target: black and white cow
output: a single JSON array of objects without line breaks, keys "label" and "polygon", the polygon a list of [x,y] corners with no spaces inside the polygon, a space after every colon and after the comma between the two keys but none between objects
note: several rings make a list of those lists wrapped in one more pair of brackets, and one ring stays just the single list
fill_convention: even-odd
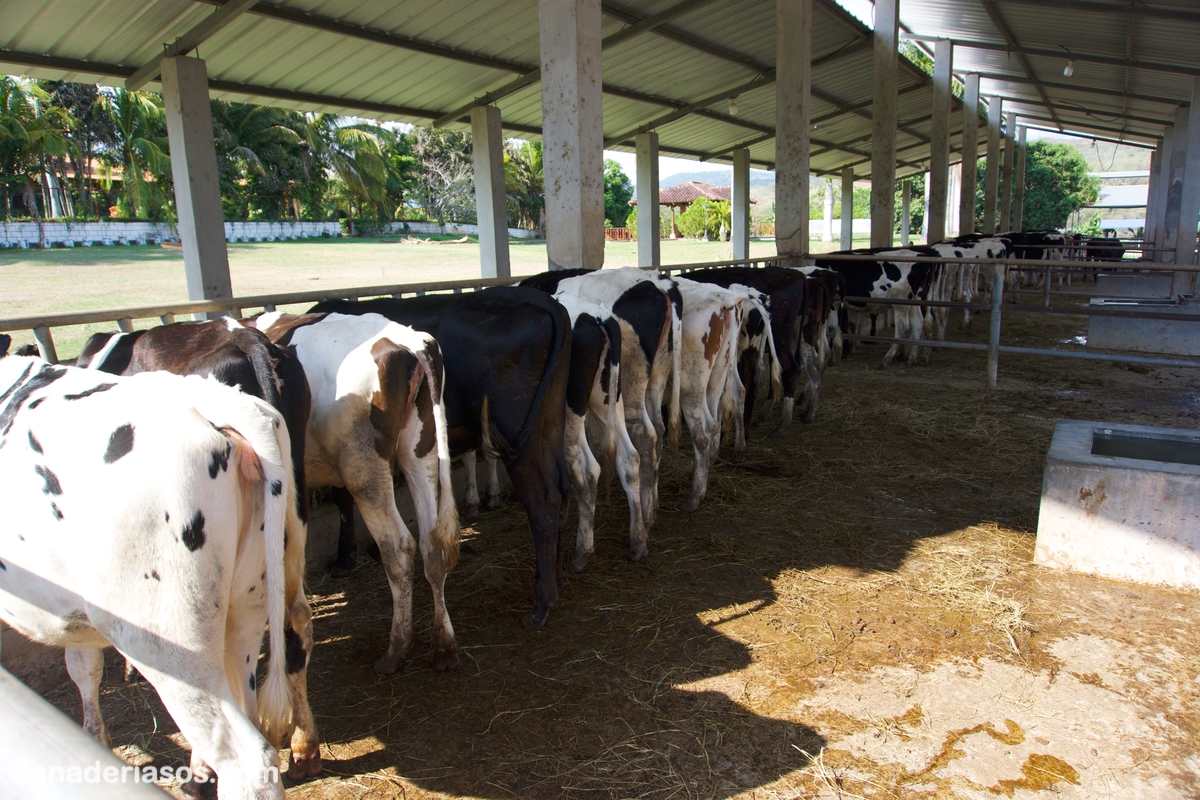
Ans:
[{"label": "black and white cow", "polygon": [[[98,702],[104,647],[115,646],[148,679],[193,749],[193,763],[204,761],[219,775],[221,797],[283,798],[276,745],[292,724],[287,671],[294,649],[286,634],[289,593],[302,582],[303,562],[285,556],[287,519],[295,514],[289,440],[282,416],[268,404],[209,379],[156,372],[125,378],[13,356],[0,359],[0,617],[30,639],[65,648],[68,671],[80,689],[85,728],[107,746],[108,739]],[[256,671],[265,628],[269,623],[270,651],[265,680],[258,685]]]},{"label": "black and white cow", "polygon": [[[879,261],[872,259],[853,261],[825,259],[819,256],[815,260],[817,266],[837,271],[846,279],[846,296],[906,300],[927,300],[935,272],[933,264],[902,261]],[[844,330],[849,333],[876,335],[878,317],[893,311],[895,338],[923,340],[926,321],[922,306],[864,302],[847,300],[844,306],[846,314]],[[885,251],[900,256],[922,256],[928,254],[917,248],[902,248]],[[901,345],[893,343],[885,354],[884,365],[890,364],[898,353]],[[920,346],[906,345],[909,364],[915,364],[919,355]],[[873,251],[853,251],[860,254],[871,254]]]},{"label": "black and white cow", "polygon": [[342,486],[353,497],[379,550],[393,596],[393,616],[388,650],[373,666],[382,674],[394,673],[405,661],[414,639],[412,609],[416,544],[397,509],[393,486],[394,472],[402,473],[417,513],[420,549],[426,577],[433,594],[434,670],[452,669],[458,665],[454,635],[444,597],[445,578],[457,561],[460,530],[451,486],[447,423],[443,398],[444,373],[440,349],[431,336],[372,313],[353,317],[339,314],[294,316],[272,312],[258,317],[254,323],[276,346],[293,351],[308,375],[313,407],[307,425],[306,476],[309,487]]},{"label": "black and white cow", "polygon": [[[445,375],[444,398],[451,456],[479,448],[504,462],[517,495],[528,513],[537,562],[534,608],[524,618],[528,627],[542,627],[557,599],[558,586],[564,577],[559,541],[562,509],[571,487],[563,449],[566,397],[571,345],[571,325],[566,310],[545,293],[528,288],[498,287],[459,295],[429,295],[419,298],[321,302],[309,313],[376,314],[433,336],[442,351]],[[353,528],[339,542],[353,538]]]},{"label": "black and white cow", "polygon": [[[930,246],[940,255],[947,258],[967,258],[980,260],[978,264],[946,264],[946,272],[948,279],[944,299],[960,302],[971,303],[982,294],[980,287],[980,277],[990,274],[990,261],[1008,258],[1012,256],[1012,244],[1002,237],[970,234],[958,237],[951,241]],[[969,328],[972,320],[972,309],[964,309],[964,328]]]},{"label": "black and white cow", "polygon": [[[736,348],[736,370],[730,373],[724,393],[733,397],[731,404],[724,396],[721,403],[722,415],[721,428],[731,423],[734,430],[734,460],[742,460],[746,451],[746,426],[747,384],[769,381],[772,396],[782,396],[782,385],[780,365],[769,323],[768,297],[758,290],[739,284],[732,284],[726,289],[735,297],[738,328]],[[723,418],[730,411],[733,419],[728,422]]]},{"label": "black and white cow", "polygon": [[[288,558],[297,562],[303,571],[309,498],[305,478],[305,430],[308,423],[311,398],[303,367],[292,353],[274,346],[261,332],[246,327],[229,317],[210,321],[177,323],[129,333],[97,333],[88,339],[75,365],[115,375],[132,375],[160,370],[180,375],[208,376],[267,402],[281,414],[287,424],[295,490],[291,498],[297,513],[288,518]],[[288,635],[291,657],[289,661],[289,677],[297,723],[291,740],[292,758],[288,776],[297,781],[318,774],[321,768],[318,732],[307,702],[307,664],[313,648],[311,612],[301,584],[289,585]],[[193,764],[194,769],[203,770],[202,764]]]},{"label": "black and white cow", "polygon": [[[658,505],[658,477],[664,434],[674,448],[680,437],[680,388],[679,375],[682,302],[677,288],[672,280],[656,273],[635,268],[622,268],[575,275],[558,280],[554,291],[555,297],[570,294],[609,310],[621,327],[620,388],[624,404],[626,430],[639,455],[640,496],[644,528],[648,531],[655,521]],[[648,542],[644,540],[630,544],[630,558],[638,561],[648,555]],[[667,405],[667,421],[663,420],[662,409]]]}]

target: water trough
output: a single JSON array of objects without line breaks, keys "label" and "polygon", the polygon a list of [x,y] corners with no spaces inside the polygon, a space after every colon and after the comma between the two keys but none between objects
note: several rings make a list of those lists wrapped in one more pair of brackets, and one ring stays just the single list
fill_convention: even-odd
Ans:
[{"label": "water trough", "polygon": [[1040,565],[1122,580],[1200,590],[1200,431],[1073,420],[1058,421],[1045,466],[1034,561]]}]

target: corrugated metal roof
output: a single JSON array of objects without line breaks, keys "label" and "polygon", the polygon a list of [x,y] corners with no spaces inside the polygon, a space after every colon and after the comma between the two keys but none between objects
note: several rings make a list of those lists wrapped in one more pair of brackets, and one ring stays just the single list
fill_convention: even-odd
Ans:
[{"label": "corrugated metal roof", "polygon": [[[214,96],[426,124],[539,68],[538,3],[530,0],[273,0],[256,4],[201,45]],[[774,165],[775,0],[714,0],[685,9],[655,29],[629,38],[603,51],[605,145],[628,150],[638,130],[657,129],[663,154],[727,161],[732,148],[748,145],[757,165]],[[0,62],[32,76],[118,84],[221,5],[221,0],[8,0],[0,5]],[[1041,87],[1054,108],[1048,110],[1032,80],[1062,83],[1063,58],[990,49],[955,47],[956,71],[975,70],[1012,80],[985,79],[982,92],[1004,94],[1028,120],[1153,142],[1172,111],[1157,99],[1189,97],[1192,77],[1122,65],[1077,62],[1075,77],[1066,88]],[[1125,16],[1066,10],[1047,0],[902,0],[901,23],[918,34],[1005,45],[995,19],[997,12],[1021,46],[1040,50],[1065,48],[1123,59],[1130,41],[1138,59],[1200,66],[1193,44],[1200,26],[1136,14],[1131,34]],[[847,165],[869,172],[873,69],[869,30],[830,0],[814,0],[813,171],[834,174]],[[927,75],[901,59],[898,150],[900,175],[923,170],[927,163],[932,97]],[[506,126],[516,134],[536,137],[541,125],[540,86],[535,82],[497,98]],[[602,35],[609,36],[648,16],[676,7],[677,0],[603,1]],[[956,107],[951,127],[953,150],[959,149],[961,117]],[[1155,8],[1192,9],[1194,4],[1152,0]],[[737,96],[738,114],[729,113],[731,96]]]}]

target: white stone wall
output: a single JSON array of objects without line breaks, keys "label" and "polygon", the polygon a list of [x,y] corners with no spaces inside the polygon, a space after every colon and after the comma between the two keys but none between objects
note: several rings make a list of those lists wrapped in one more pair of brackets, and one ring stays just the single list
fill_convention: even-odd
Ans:
[{"label": "white stone wall", "polygon": [[[44,223],[46,240],[51,247],[132,244],[155,244],[165,241],[180,241],[177,229],[169,223],[103,221],[99,222],[48,222]],[[224,222],[226,241],[271,241],[340,236],[338,222],[238,222]],[[37,246],[40,240],[37,223],[32,222],[0,223],[0,247],[24,247]]]},{"label": "white stone wall", "polygon": [[[478,226],[473,224],[459,224],[451,223],[441,226],[434,222],[411,222],[393,222],[388,224],[386,230],[387,234],[404,234],[406,224],[408,233],[414,235],[423,235],[446,234],[461,236],[465,235],[478,236]],[[510,237],[521,239],[538,239],[538,231],[514,228],[507,228]]]}]

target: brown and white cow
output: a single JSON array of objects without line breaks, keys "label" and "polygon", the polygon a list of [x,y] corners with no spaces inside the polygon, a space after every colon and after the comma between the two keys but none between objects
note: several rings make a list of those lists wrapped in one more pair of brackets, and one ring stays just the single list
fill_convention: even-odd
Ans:
[{"label": "brown and white cow", "polygon": [[308,375],[313,404],[307,428],[305,468],[309,487],[343,486],[351,493],[378,548],[393,596],[393,615],[388,650],[373,666],[379,673],[391,674],[404,663],[413,642],[412,599],[416,544],[397,509],[393,486],[394,472],[403,474],[417,512],[419,542],[425,574],[433,594],[434,669],[443,670],[458,666],[454,635],[444,598],[444,579],[457,561],[460,530],[450,482],[450,461],[443,390],[444,378],[441,351],[433,337],[376,315],[313,314],[294,316],[273,312],[257,318],[254,323],[278,346],[293,350]]},{"label": "brown and white cow", "polygon": [[[159,372],[120,377],[13,356],[0,359],[0,618],[34,641],[66,648],[67,669],[81,692],[85,728],[104,744],[109,744],[98,702],[104,647],[115,646],[148,679],[193,749],[193,763],[206,762],[218,775],[221,798],[283,798],[276,746],[291,724],[287,665],[292,649],[286,635],[289,597],[302,580],[303,561],[285,556],[288,518],[296,515],[289,440],[282,416],[269,405],[214,380]],[[269,623],[270,650],[265,679],[259,686],[256,674],[264,629]]]}]

